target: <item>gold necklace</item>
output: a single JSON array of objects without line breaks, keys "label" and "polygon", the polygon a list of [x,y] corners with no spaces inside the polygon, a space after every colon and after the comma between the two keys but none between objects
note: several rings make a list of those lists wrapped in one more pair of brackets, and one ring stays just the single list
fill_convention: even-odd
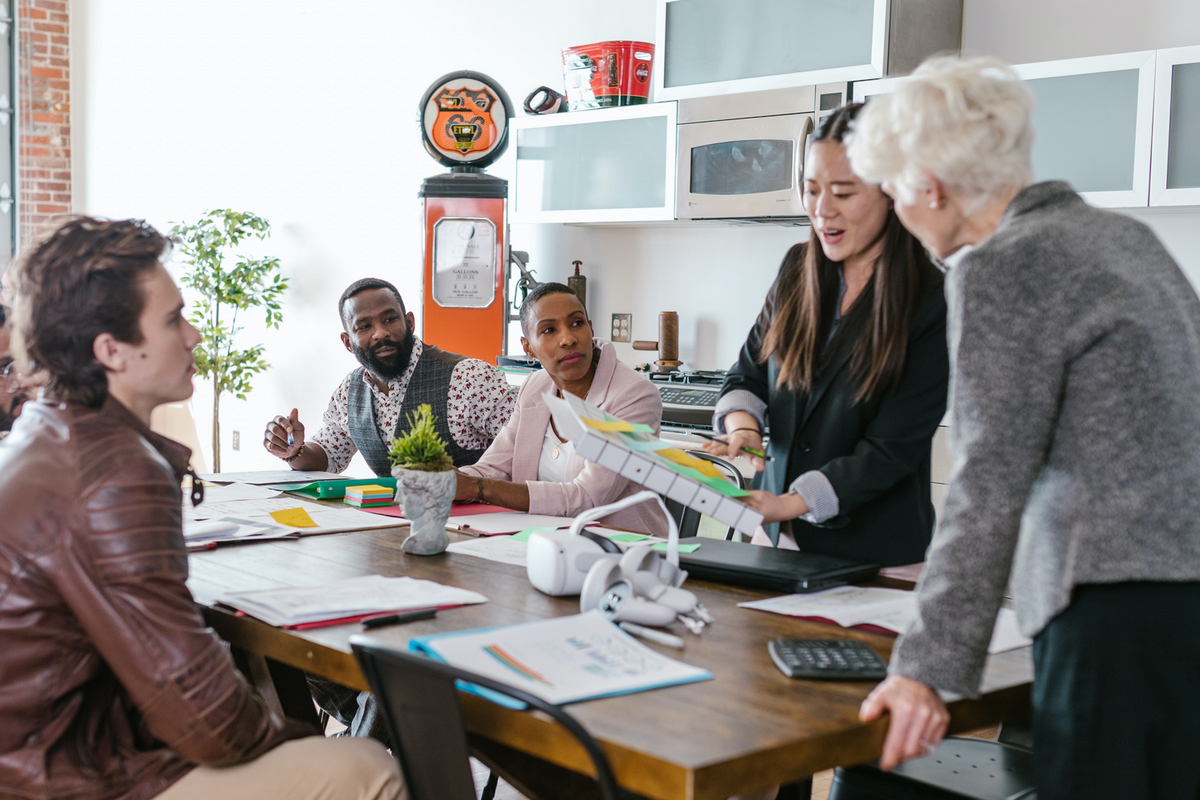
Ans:
[{"label": "gold necklace", "polygon": [[[561,445],[565,441],[560,437],[555,428],[553,420],[551,418],[550,425],[551,431],[557,440],[558,438]],[[560,453],[559,446],[555,446],[552,452],[552,459],[558,459]],[[560,390],[556,388],[556,396],[561,398],[562,395]]]}]

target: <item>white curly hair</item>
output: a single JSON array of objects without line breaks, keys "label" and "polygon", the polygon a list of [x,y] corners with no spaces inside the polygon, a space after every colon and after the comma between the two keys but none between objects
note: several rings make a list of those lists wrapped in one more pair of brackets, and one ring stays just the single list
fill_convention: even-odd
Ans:
[{"label": "white curly hair", "polygon": [[970,205],[980,205],[1012,188],[1020,189],[1033,182],[1031,151],[1034,134],[1030,121],[1034,100],[1032,92],[1008,65],[994,58],[971,58],[939,56],[926,60],[894,93],[873,96],[858,116],[845,143],[852,169],[865,181],[882,185],[905,203],[912,203],[917,191],[928,187],[928,175],[961,192]]}]

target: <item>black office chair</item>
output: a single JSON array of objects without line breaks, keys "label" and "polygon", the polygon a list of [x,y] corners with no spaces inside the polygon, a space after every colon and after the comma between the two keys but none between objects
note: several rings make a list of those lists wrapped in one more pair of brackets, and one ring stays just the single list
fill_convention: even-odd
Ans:
[{"label": "black office chair", "polygon": [[[663,498],[669,512],[674,518],[679,529],[680,538],[693,537],[697,536],[702,515],[699,511],[689,508],[678,502],[664,496]],[[722,472],[726,474],[728,480],[742,490],[746,489],[746,481],[744,477],[734,464],[722,458],[711,455],[704,451],[694,450],[688,450],[687,453],[693,457],[711,462]],[[727,541],[732,539],[736,532],[736,528],[730,527],[724,536]]]},{"label": "black office chair", "polygon": [[906,762],[890,772],[884,772],[869,764],[836,769],[828,800],[1008,800],[1036,800],[1033,772],[1032,750],[1006,742],[963,737],[948,737],[931,755]]},{"label": "black office chair", "polygon": [[[350,638],[351,646],[372,691],[380,703],[390,730],[394,753],[400,764],[410,798],[414,800],[477,800],[469,759],[469,749],[456,682],[462,680],[512,698],[548,715],[571,733],[592,759],[602,800],[616,800],[619,796],[616,782],[606,756],[594,738],[575,720],[558,707],[521,690],[426,657],[384,646],[367,637],[355,635]],[[493,800],[498,776],[493,772],[480,800]]]}]

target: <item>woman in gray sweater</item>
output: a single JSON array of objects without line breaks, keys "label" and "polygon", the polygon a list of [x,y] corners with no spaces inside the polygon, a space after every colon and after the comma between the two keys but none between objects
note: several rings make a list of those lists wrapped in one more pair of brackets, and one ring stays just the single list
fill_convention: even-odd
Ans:
[{"label": "woman in gray sweater", "polygon": [[919,590],[919,617],[895,647],[890,676],[863,704],[863,719],[892,714],[881,765],[885,769],[938,745],[949,718],[935,690],[976,695],[993,624],[1010,575],[1021,628],[1034,639],[1034,748],[1039,799],[1195,797],[1200,786],[1200,636],[1200,344],[1200,301],[1179,268],[1149,228],[1125,216],[1088,207],[1065,182],[1031,183],[1032,95],[1011,70],[998,61],[939,58],[926,63],[896,93],[869,102],[847,143],[852,167],[864,180],[884,184],[903,223],[942,259],[973,247],[951,267],[946,280],[951,367],[952,483]]}]

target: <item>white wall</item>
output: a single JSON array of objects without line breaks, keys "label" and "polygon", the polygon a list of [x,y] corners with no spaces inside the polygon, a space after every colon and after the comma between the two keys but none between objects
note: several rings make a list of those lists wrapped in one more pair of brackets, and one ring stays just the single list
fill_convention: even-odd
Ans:
[{"label": "white wall", "polygon": [[[420,227],[416,192],[422,179],[441,170],[423,151],[416,125],[416,102],[429,83],[445,72],[467,68],[489,73],[506,87],[516,106],[538,84],[561,85],[558,48],[607,39],[653,40],[654,0],[519,0],[424,5],[408,0],[344,0],[336,5],[302,0],[72,0],[72,117],[77,211],[113,216],[141,216],[160,226],[194,218],[208,208],[226,206],[259,212],[276,226],[267,251],[280,256],[293,283],[282,330],[266,332],[248,326],[245,340],[266,342],[274,368],[259,378],[248,400],[223,407],[225,469],[265,468],[277,463],[260,449],[260,433],[267,417],[295,406],[315,426],[333,388],[354,363],[337,340],[336,297],[348,282],[368,274],[388,278],[419,308]],[[807,236],[807,229],[780,227],[589,227],[520,225],[512,228],[512,245],[529,251],[538,278],[564,280],[576,258],[589,278],[589,309],[603,336],[611,313],[632,312],[635,338],[656,339],[658,311],[680,312],[682,358],[696,368],[726,367],[733,361],[787,247]],[[965,0],[964,44],[968,52],[992,54],[1018,62],[1200,43],[1200,4],[1192,0],[1048,0]],[[1196,281],[1200,282],[1200,212],[1138,212],[1155,229]],[[209,399],[201,387],[195,400],[204,442]],[[633,364],[653,356],[620,345],[621,356]],[[512,151],[491,171],[511,179]],[[228,433],[242,431],[242,452],[230,451]]]}]

